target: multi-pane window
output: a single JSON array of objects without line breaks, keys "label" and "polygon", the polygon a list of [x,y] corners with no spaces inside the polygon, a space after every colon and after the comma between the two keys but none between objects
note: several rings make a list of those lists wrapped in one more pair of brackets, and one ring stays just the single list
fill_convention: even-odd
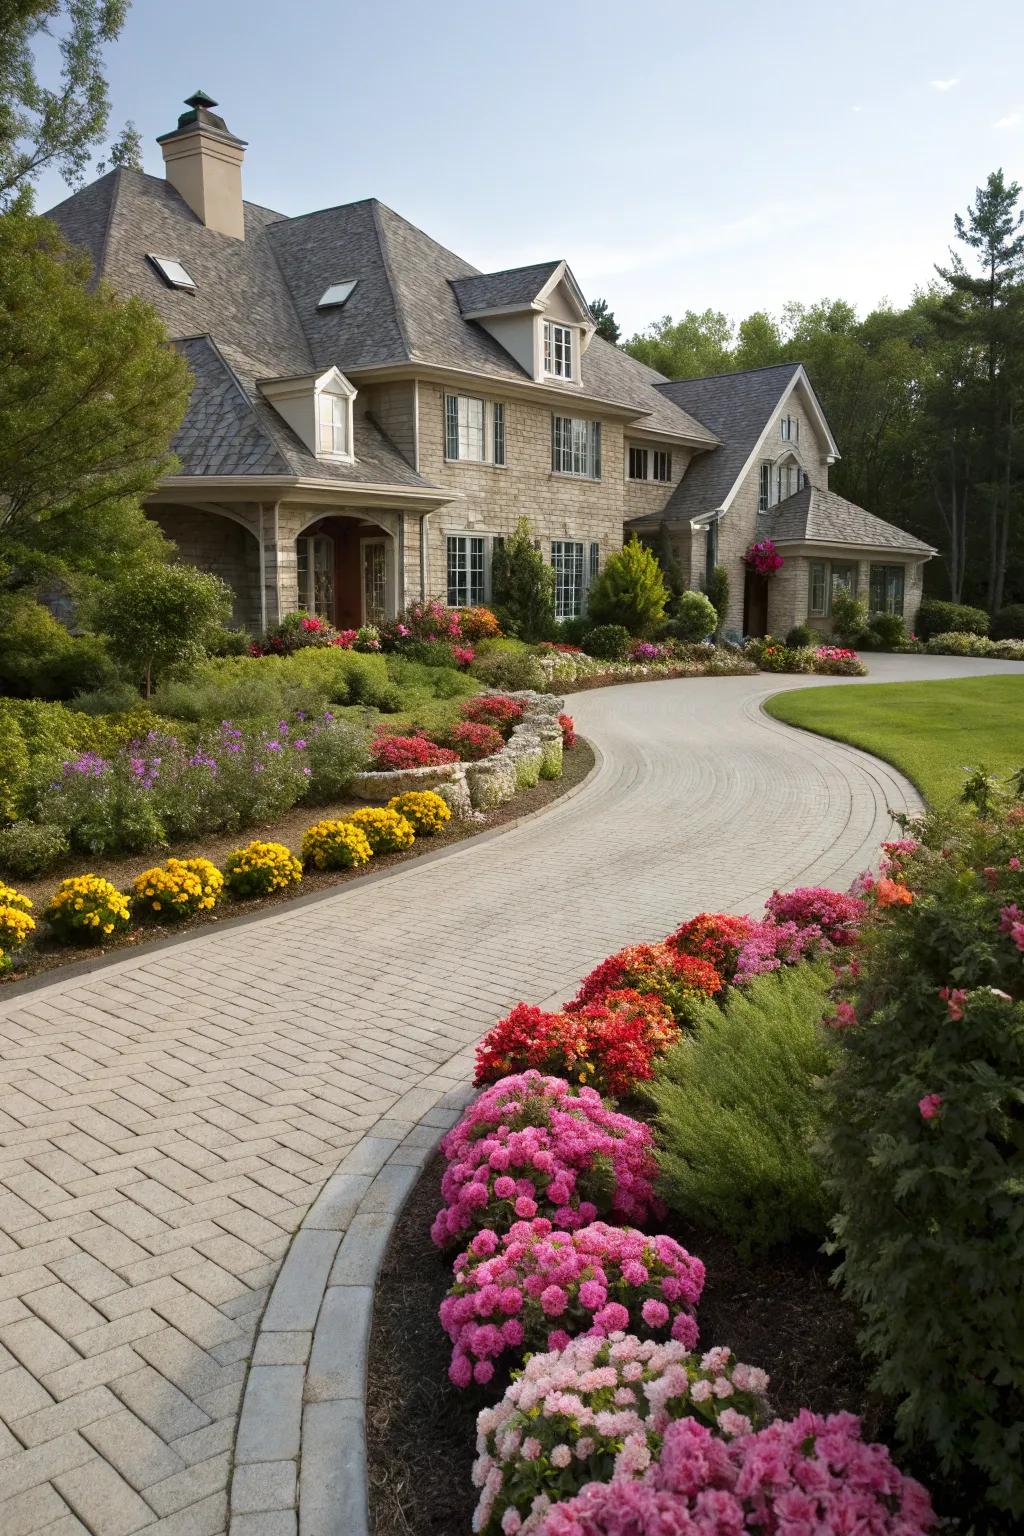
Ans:
[{"label": "multi-pane window", "polygon": [[652,455],[651,478],[656,481],[667,482],[671,480],[671,453],[665,450],[654,450]]},{"label": "multi-pane window", "polygon": [[781,418],[780,423],[780,433],[782,441],[795,443],[799,441],[799,420],[788,415]]},{"label": "multi-pane window", "polygon": [[552,560],[555,576],[555,616],[558,621],[576,617],[582,613],[584,589],[584,543],[575,541],[552,541]]},{"label": "multi-pane window", "polygon": [[348,430],[350,403],[345,397],[322,390],[317,397],[317,410],[319,453],[327,455],[344,455],[349,452],[348,439]]},{"label": "multi-pane window", "polygon": [[302,536],[296,540],[298,598],[300,609],[334,622],[334,545],[331,537],[321,536]]},{"label": "multi-pane window", "polygon": [[900,565],[874,565],[870,566],[869,599],[869,606],[872,613],[888,613],[902,616],[904,611],[905,577],[905,568]]},{"label": "multi-pane window", "polygon": [[552,469],[557,473],[595,479],[601,478],[600,435],[600,423],[586,419],[554,416],[552,420]]},{"label": "multi-pane window", "polygon": [[571,380],[574,376],[574,361],[573,357],[574,337],[573,328],[550,321],[544,321],[544,373],[551,376]]},{"label": "multi-pane window", "polygon": [[450,607],[464,607],[482,604],[485,600],[485,542],[482,537],[463,535],[447,535],[447,600]]},{"label": "multi-pane window", "polygon": [[801,471],[799,466],[791,462],[786,464],[778,466],[776,472],[776,502],[780,502],[793,494],[801,488]]},{"label": "multi-pane window", "polygon": [[809,595],[809,614],[815,617],[825,617],[832,614],[834,597],[841,591],[856,597],[857,587],[857,565],[849,562],[811,561],[810,566]]},{"label": "multi-pane window", "polygon": [[770,505],[772,478],[772,467],[770,461],[763,461],[760,466],[758,505],[758,512],[766,512]]},{"label": "multi-pane window", "polygon": [[449,460],[488,463],[504,466],[506,462],[505,416],[503,404],[469,396],[445,394],[445,457]]},{"label": "multi-pane window", "polygon": [[647,448],[633,446],[629,447],[629,479],[634,480],[646,480],[648,476],[648,469],[649,453]]},{"label": "multi-pane window", "polygon": [[600,545],[596,542],[591,542],[589,549],[589,558],[588,583],[593,583],[596,579],[599,573],[600,555]]},{"label": "multi-pane window", "polygon": [[363,618],[365,624],[380,624],[387,617],[387,548],[384,540],[363,541]]}]

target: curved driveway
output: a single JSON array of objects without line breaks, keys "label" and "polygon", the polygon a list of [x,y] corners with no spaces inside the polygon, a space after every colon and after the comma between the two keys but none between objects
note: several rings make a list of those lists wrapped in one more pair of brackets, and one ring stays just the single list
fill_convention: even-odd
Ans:
[{"label": "curved driveway", "polygon": [[[559,1002],[600,957],[628,941],[657,937],[700,908],[756,911],[775,885],[845,884],[873,859],[894,810],[917,805],[913,789],[893,770],[854,750],[792,731],[759,713],[767,693],[817,680],[755,678],[667,682],[574,695],[569,708],[602,754],[598,770],[579,793],[518,828],[333,895],[30,991],[0,994],[0,1531],[5,1536],[131,1536],[217,1536],[227,1528],[226,1495],[238,1409],[257,1321],[290,1239],[341,1159],[352,1173],[353,1204],[340,1210],[337,1179],[313,1211],[272,1304],[274,1335],[258,1362],[278,1367],[283,1388],[309,1348],[308,1296],[319,1298],[338,1240],[377,1156],[469,1076],[473,1042],[516,999]],[[238,1455],[253,1473],[235,1486],[232,1536],[290,1536],[297,1446],[272,1436]],[[986,667],[942,657],[875,659],[872,678],[968,675]]]}]

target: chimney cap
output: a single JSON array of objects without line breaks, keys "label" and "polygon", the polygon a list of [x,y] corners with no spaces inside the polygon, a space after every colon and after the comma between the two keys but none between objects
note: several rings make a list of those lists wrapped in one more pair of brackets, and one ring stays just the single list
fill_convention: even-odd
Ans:
[{"label": "chimney cap", "polygon": [[217,106],[217,102],[203,91],[198,90],[185,100],[185,105],[191,109],[185,113],[179,115],[177,126],[174,130],[158,137],[157,142],[161,144],[199,127],[211,130],[240,146],[245,143],[230,132],[223,118],[211,110]]}]

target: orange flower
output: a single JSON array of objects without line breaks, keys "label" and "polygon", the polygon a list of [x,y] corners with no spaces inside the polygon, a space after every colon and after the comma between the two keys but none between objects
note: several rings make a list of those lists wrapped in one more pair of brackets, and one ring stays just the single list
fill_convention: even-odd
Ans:
[{"label": "orange flower", "polygon": [[888,907],[898,905],[911,905],[914,899],[913,893],[908,887],[901,883],[887,878],[883,878],[878,880],[874,888],[874,893],[879,907]]}]

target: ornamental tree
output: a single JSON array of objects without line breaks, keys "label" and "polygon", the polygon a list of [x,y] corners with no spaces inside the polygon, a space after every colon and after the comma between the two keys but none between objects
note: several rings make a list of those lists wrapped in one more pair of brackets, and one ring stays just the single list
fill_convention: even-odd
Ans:
[{"label": "ornamental tree", "polygon": [[143,679],[145,696],[150,698],[154,681],[171,667],[184,668],[197,664],[206,653],[206,643],[212,629],[225,622],[231,612],[231,593],[222,579],[184,564],[152,564],[126,571],[105,590],[93,616],[97,627],[107,635],[111,652],[134,676]]},{"label": "ornamental tree", "polygon": [[554,597],[555,579],[553,569],[545,563],[541,551],[535,546],[531,526],[527,519],[520,519],[512,535],[495,548],[492,565],[492,590],[495,610],[503,629],[524,641],[535,642],[548,637],[554,628],[555,616]]},{"label": "ornamental tree", "polygon": [[651,633],[663,617],[669,596],[661,568],[655,554],[634,536],[622,549],[611,555],[590,589],[588,600],[588,615],[595,624],[619,624],[626,628],[630,634],[641,638]]}]

